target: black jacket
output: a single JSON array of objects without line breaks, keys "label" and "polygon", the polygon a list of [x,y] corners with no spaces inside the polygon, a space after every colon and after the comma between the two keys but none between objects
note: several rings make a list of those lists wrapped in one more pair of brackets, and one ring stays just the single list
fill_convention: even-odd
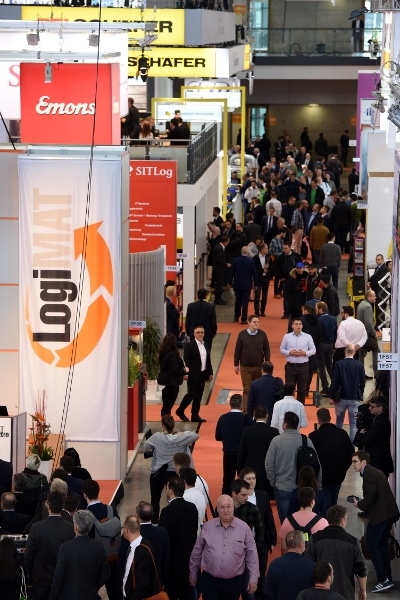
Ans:
[{"label": "black jacket", "polygon": [[160,512],[159,526],[164,527],[168,533],[170,541],[170,562],[169,577],[176,578],[189,577],[189,564],[190,556],[197,538],[198,520],[198,514],[196,506],[192,503],[187,501],[182,498],[176,498]]},{"label": "black jacket", "polygon": [[331,227],[335,233],[341,230],[348,231],[351,225],[351,208],[344,201],[340,201],[334,206],[330,215],[331,223]]},{"label": "black jacket", "polygon": [[394,467],[390,448],[391,426],[387,413],[383,413],[377,416],[364,434],[357,432],[355,439],[357,446],[370,454],[370,465],[380,470],[387,476],[394,471]]},{"label": "black jacket", "polygon": [[238,453],[242,433],[245,428],[253,423],[252,419],[240,411],[234,412],[230,411],[229,413],[220,416],[216,426],[215,439],[218,441],[222,441],[224,454],[230,455],[234,455]]},{"label": "black jacket", "polygon": [[193,334],[195,327],[200,326],[204,327],[204,341],[210,343],[217,333],[217,325],[215,305],[205,300],[199,300],[188,304],[186,316],[186,333],[192,340],[194,339]]},{"label": "black jacket", "polygon": [[339,298],[336,290],[332,284],[323,289],[322,301],[326,303],[328,307],[328,313],[336,318],[340,313],[340,307]]},{"label": "black jacket", "polygon": [[11,534],[22,534],[27,524],[29,523],[30,519],[27,515],[13,511],[2,511],[0,515],[0,524],[2,531]]},{"label": "black jacket", "polygon": [[328,423],[324,423],[317,430],[310,433],[309,437],[313,443],[319,458],[322,470],[322,486],[338,485],[342,483],[351,464],[352,455],[355,450],[346,431],[338,428],[334,424]]},{"label": "black jacket", "polygon": [[[146,539],[142,539],[141,543],[135,550],[134,558],[132,565],[125,587],[125,592],[127,600],[142,600],[151,597],[161,591],[151,553],[154,553],[150,543]],[[135,580],[135,587],[132,586]]]},{"label": "black jacket", "polygon": [[183,382],[183,377],[186,373],[184,367],[182,359],[178,353],[174,352],[169,352],[161,359],[160,370],[160,383],[163,385],[181,385]]},{"label": "black jacket", "polygon": [[[195,379],[199,377],[201,373],[201,359],[199,350],[197,344],[198,343],[194,340],[185,345],[184,352],[184,360],[185,364],[189,369],[189,381]],[[209,346],[205,343],[204,345],[207,352],[206,365],[206,369],[204,375],[206,379],[213,374],[213,371],[210,358]]]},{"label": "black jacket", "polygon": [[5,461],[0,458],[0,489],[1,493],[6,492],[11,492],[12,479],[13,473],[13,468],[11,462]]},{"label": "black jacket", "polygon": [[303,327],[302,331],[307,334],[311,335],[315,346],[319,345],[323,340],[323,331],[322,326],[318,319],[315,315],[309,314],[304,314],[301,318],[302,324],[303,322]]},{"label": "black jacket", "polygon": [[345,358],[335,363],[333,377],[329,394],[331,399],[335,399],[340,389],[340,399],[353,400],[362,400],[365,386],[365,372],[364,367],[361,362],[353,358]]},{"label": "black jacket", "polygon": [[287,279],[285,280],[283,288],[290,308],[290,314],[292,318],[299,317],[301,316],[301,308],[305,302],[306,297],[304,289],[306,274],[304,273],[300,275],[297,273],[295,269],[292,269]]},{"label": "black jacket", "polygon": [[281,279],[285,279],[289,277],[290,272],[301,259],[300,255],[292,251],[289,255],[283,253],[278,256],[275,262],[275,271],[277,276]]},{"label": "black jacket", "polygon": [[279,430],[269,426],[262,422],[256,422],[255,424],[244,428],[241,435],[237,461],[238,471],[245,467],[252,467],[256,472],[256,477],[266,479],[265,462],[265,457],[273,438],[279,435]]}]

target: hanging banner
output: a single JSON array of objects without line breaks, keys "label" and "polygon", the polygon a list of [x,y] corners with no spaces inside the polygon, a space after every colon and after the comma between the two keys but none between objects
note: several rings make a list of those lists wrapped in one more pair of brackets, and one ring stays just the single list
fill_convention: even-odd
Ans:
[{"label": "hanging banner", "polygon": [[171,265],[176,265],[177,219],[177,161],[132,161],[130,163],[130,200],[129,253],[144,252],[157,249],[161,246],[166,246],[166,264]]},{"label": "hanging banner", "polygon": [[[20,412],[32,413],[34,397],[38,390],[46,389],[48,397],[47,420],[53,433],[60,433],[63,411],[67,411],[66,437],[78,441],[117,441],[116,403],[118,368],[120,230],[121,226],[120,203],[114,200],[121,196],[121,169],[119,161],[95,159],[92,166],[90,209],[87,204],[89,162],[81,158],[41,158],[21,156],[19,162],[20,216],[19,258],[20,272]],[[85,214],[90,217],[85,228]]]}]

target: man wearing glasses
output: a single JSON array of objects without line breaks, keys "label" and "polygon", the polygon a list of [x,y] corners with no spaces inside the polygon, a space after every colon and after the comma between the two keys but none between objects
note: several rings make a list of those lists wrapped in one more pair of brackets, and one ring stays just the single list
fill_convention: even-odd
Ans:
[{"label": "man wearing glasses", "polygon": [[210,358],[210,351],[208,345],[203,342],[204,334],[204,328],[197,325],[194,329],[194,339],[187,344],[184,349],[184,361],[185,365],[189,370],[187,385],[187,392],[183,398],[180,405],[176,411],[177,416],[183,421],[189,421],[184,412],[187,407],[192,403],[192,409],[191,422],[206,422],[199,414],[201,401],[203,394],[206,381],[212,381],[213,375],[213,371]]},{"label": "man wearing glasses", "polygon": [[376,572],[378,583],[371,591],[375,594],[394,587],[392,576],[388,544],[390,532],[393,524],[399,519],[400,513],[393,494],[385,474],[370,465],[370,457],[368,453],[363,451],[359,451],[353,454],[352,463],[354,470],[363,477],[363,499],[358,500],[353,496],[353,505],[368,514],[369,519],[366,530],[366,546]]}]

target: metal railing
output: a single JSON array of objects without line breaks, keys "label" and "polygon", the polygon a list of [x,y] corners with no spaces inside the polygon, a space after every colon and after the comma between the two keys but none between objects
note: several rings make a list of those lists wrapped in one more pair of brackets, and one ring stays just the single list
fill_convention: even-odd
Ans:
[{"label": "metal railing", "polygon": [[194,184],[208,168],[216,158],[218,153],[217,132],[218,126],[215,122],[206,127],[189,141],[186,145],[173,145],[162,140],[148,140],[144,145],[142,139],[140,145],[133,145],[129,147],[129,152],[131,160],[176,160],[178,165],[178,183],[185,183]]},{"label": "metal railing", "polygon": [[252,33],[255,39],[254,48],[255,53],[260,56],[276,55],[285,56],[336,55],[359,56],[361,52],[369,54],[368,40],[372,39],[382,42],[382,31],[378,29],[364,29],[361,41],[361,50],[358,40],[353,34],[351,27],[340,29],[325,28],[321,29],[287,28],[253,28]]},{"label": "metal railing", "polygon": [[199,289],[206,287],[207,279],[207,258],[208,254],[206,252],[201,254],[201,256],[197,262],[194,267],[195,272],[194,283],[195,283],[194,290],[194,298],[197,298],[197,293]]}]

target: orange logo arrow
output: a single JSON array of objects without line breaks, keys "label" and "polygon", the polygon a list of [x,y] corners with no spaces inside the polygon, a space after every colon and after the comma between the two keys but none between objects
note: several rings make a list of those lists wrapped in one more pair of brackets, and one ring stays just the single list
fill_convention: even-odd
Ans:
[{"label": "orange logo arrow", "polygon": [[[86,317],[75,339],[63,348],[53,351],[38,342],[33,342],[33,336],[29,321],[28,292],[25,309],[26,328],[28,336],[35,354],[46,363],[52,364],[58,356],[59,359],[54,366],[63,368],[67,368],[82,361],[90,355],[100,340],[106,327],[110,312],[110,307],[102,295],[98,296],[88,307]],[[113,272],[110,251],[104,239],[98,231],[102,221],[94,224],[74,230],[74,255],[75,261],[82,254],[86,229],[87,240],[85,261],[90,280],[90,296],[100,287],[104,286],[111,295],[113,294]]]}]

